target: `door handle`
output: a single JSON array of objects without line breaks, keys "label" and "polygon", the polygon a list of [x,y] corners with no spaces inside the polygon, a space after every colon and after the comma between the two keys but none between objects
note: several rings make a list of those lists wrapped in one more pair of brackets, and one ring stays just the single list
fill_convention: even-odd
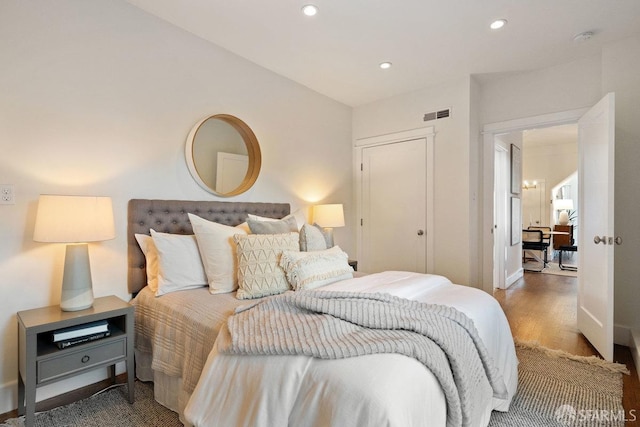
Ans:
[{"label": "door handle", "polygon": [[420,229],[417,231],[417,235],[420,236],[424,235],[424,230]]},{"label": "door handle", "polygon": [[617,236],[614,241],[615,241],[616,246],[617,245],[621,245],[623,241],[621,237],[619,236]]},{"label": "door handle", "polygon": [[607,243],[607,238],[606,236],[602,236],[602,237],[596,235],[593,240],[595,244],[603,243],[605,246]]}]

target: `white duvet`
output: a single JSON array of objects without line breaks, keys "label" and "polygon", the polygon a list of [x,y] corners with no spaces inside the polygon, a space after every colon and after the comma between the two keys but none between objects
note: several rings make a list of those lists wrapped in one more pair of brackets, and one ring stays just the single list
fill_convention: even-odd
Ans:
[{"label": "white duvet", "polygon": [[[268,427],[387,426],[391,427],[446,426],[446,407],[444,395],[434,376],[420,362],[405,356],[394,354],[379,354],[336,360],[324,360],[303,356],[239,356],[218,353],[218,346],[230,339],[226,327],[221,330],[184,413],[186,420],[197,427]],[[507,411],[517,386],[517,361],[512,336],[504,313],[493,297],[477,289],[453,284],[443,276],[391,271],[364,276],[327,285],[322,290],[369,292],[381,292],[418,301],[452,306],[461,311],[474,321],[479,334],[504,378],[509,394],[507,399],[497,399],[490,396],[477,396],[478,402],[484,410],[473,423],[478,426],[487,426],[492,410]]]}]

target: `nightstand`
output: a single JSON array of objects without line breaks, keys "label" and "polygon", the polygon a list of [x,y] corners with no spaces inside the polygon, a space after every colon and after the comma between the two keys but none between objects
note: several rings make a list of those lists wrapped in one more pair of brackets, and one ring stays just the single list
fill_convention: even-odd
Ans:
[{"label": "nightstand", "polygon": [[[115,383],[115,363],[126,361],[129,403],[134,403],[134,351],[133,347],[134,327],[134,307],[113,295],[95,299],[92,307],[81,311],[69,312],[62,311],[58,305],[37,309],[22,311],[17,313],[18,327],[18,356],[19,364],[18,387],[18,415],[24,415],[26,405],[25,427],[31,427],[34,422],[36,391],[37,387],[103,367],[109,367],[111,378]],[[52,342],[52,331],[101,320],[107,320],[112,335],[104,338],[60,349]]]},{"label": "nightstand", "polygon": [[357,271],[358,260],[348,260],[348,264],[352,267],[354,271]]}]

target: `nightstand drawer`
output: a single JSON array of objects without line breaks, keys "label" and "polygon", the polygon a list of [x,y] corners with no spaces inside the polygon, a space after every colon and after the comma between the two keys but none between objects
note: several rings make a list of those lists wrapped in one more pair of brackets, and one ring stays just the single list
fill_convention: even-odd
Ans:
[{"label": "nightstand drawer", "polygon": [[37,362],[37,383],[53,380],[87,369],[107,363],[115,363],[116,360],[125,358],[126,354],[126,337],[116,340],[110,340],[104,343],[94,343],[90,345],[83,345],[82,348],[74,349],[61,350],[59,355],[55,355]]}]

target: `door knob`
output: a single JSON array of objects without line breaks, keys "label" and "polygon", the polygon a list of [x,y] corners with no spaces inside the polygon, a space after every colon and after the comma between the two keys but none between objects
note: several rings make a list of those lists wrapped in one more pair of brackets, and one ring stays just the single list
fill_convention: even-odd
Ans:
[{"label": "door knob", "polygon": [[620,245],[621,245],[623,240],[622,239],[620,236],[617,236],[615,239],[615,244]]},{"label": "door knob", "polygon": [[417,235],[420,236],[424,235],[424,230],[420,229],[417,231]]},{"label": "door knob", "polygon": [[603,243],[605,245],[607,244],[607,240],[606,236],[602,236],[602,237],[596,235],[593,240],[595,244]]}]

